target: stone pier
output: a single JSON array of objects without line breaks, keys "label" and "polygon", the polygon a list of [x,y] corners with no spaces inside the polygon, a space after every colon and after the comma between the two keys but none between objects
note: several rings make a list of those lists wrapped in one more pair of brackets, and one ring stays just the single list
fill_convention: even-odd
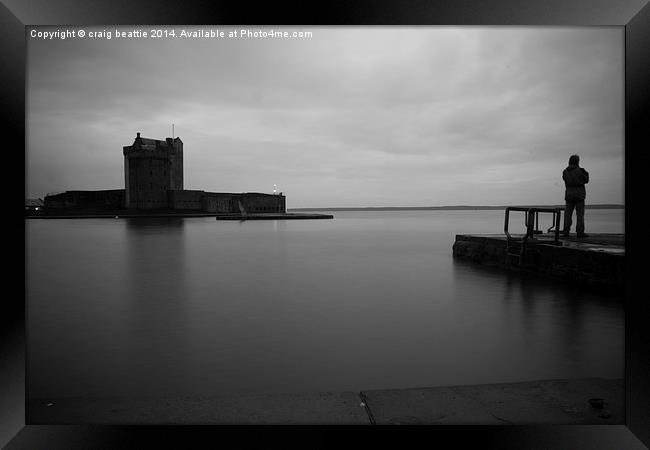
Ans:
[{"label": "stone pier", "polygon": [[[587,238],[561,237],[559,243],[554,243],[554,234],[540,234],[527,242],[521,259],[507,255],[507,237],[503,234],[482,234],[480,235],[457,235],[453,247],[454,257],[470,260],[478,264],[499,267],[510,270],[522,270],[540,273],[575,283],[611,288],[622,289],[624,284],[624,259],[625,253],[624,234],[589,234]],[[511,253],[519,253],[522,235],[513,235]]]}]

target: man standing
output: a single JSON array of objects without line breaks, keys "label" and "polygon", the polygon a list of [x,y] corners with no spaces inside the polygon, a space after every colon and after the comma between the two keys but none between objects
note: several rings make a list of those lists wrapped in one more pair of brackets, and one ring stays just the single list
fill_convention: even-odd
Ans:
[{"label": "man standing", "polygon": [[575,208],[576,214],[576,227],[577,237],[587,237],[588,235],[584,233],[584,221],[585,201],[586,193],[585,186],[589,181],[589,173],[583,168],[579,167],[579,155],[572,155],[569,159],[569,165],[563,172],[562,176],[566,186],[565,197],[566,204],[563,235],[568,236],[571,228],[573,211]]}]

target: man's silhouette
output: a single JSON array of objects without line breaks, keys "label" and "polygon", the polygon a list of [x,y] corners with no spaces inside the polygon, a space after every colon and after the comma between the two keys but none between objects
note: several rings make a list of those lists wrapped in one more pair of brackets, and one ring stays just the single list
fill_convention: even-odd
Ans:
[{"label": "man's silhouette", "polygon": [[569,165],[563,172],[562,176],[565,183],[565,202],[566,204],[563,235],[568,236],[571,228],[573,211],[576,210],[576,231],[578,237],[588,237],[584,232],[585,227],[584,222],[585,201],[586,193],[585,186],[589,181],[589,173],[583,168],[579,167],[579,155],[572,155],[569,159]]}]

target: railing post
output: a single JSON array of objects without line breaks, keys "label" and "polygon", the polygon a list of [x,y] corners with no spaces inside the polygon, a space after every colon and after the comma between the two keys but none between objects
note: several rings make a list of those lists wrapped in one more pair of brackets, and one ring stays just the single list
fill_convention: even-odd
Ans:
[{"label": "railing post", "polygon": [[527,233],[526,233],[529,238],[533,238],[534,236],[534,224],[535,222],[536,210],[532,208],[526,211],[526,221]]}]

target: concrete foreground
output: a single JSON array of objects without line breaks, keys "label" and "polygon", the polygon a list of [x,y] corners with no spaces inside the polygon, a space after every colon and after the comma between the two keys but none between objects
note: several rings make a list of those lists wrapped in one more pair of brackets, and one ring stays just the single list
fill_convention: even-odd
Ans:
[{"label": "concrete foreground", "polygon": [[[287,394],[173,398],[169,399],[147,398],[88,398],[33,399],[27,402],[27,424],[133,424],[138,425],[161,424],[181,424],[222,425],[243,424],[310,425],[329,424],[370,425],[399,424],[494,425],[570,425],[574,424],[591,425],[624,424],[624,379],[587,378],[583,379],[531,381],[527,382],[481,385],[305,394]],[[593,408],[588,401],[593,398],[604,399],[603,408]]]}]

